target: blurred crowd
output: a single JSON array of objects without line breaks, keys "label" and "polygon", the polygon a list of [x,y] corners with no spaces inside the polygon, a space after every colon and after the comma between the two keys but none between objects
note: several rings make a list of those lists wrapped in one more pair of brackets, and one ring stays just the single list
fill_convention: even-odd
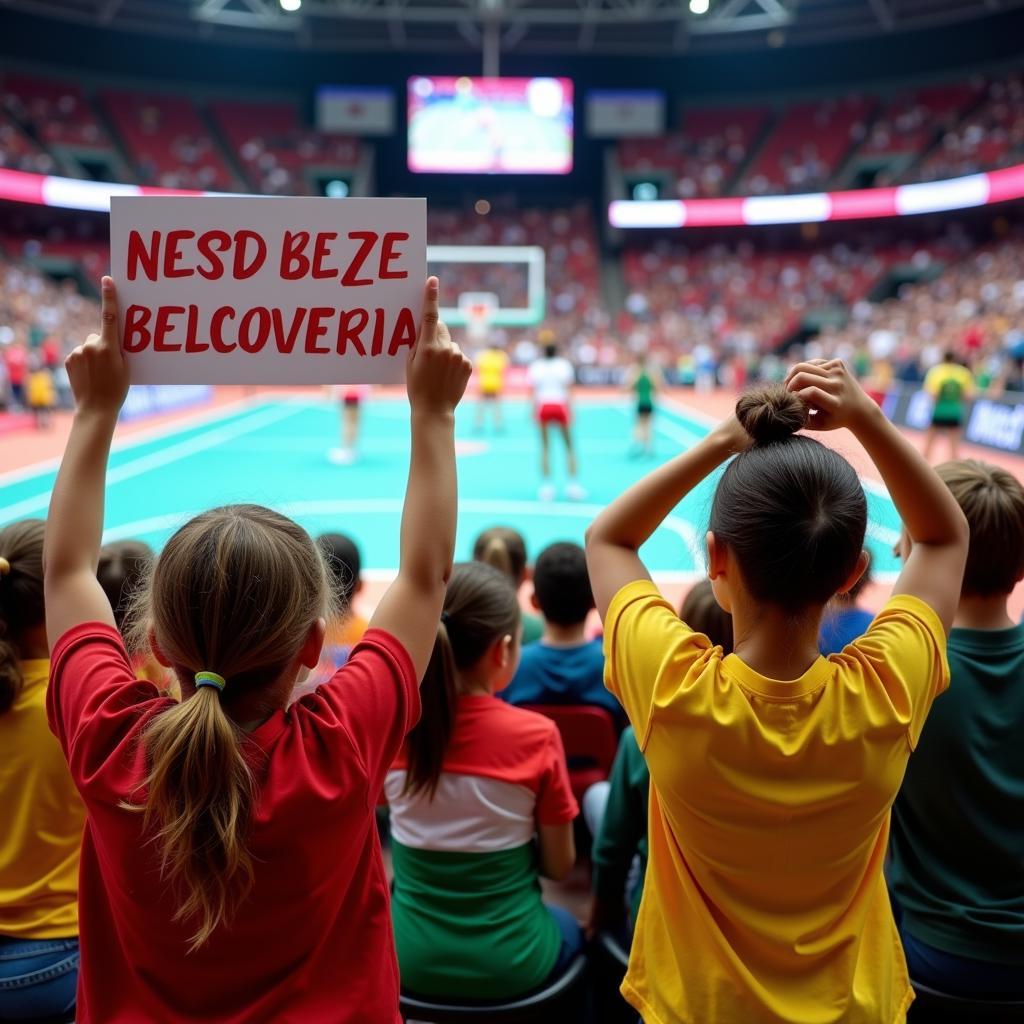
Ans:
[{"label": "blurred crowd", "polygon": [[96,301],[81,294],[73,280],[59,282],[25,262],[16,262],[0,254],[0,408],[32,410],[42,425],[49,410],[56,406],[69,404],[69,389],[63,363],[66,352],[96,328],[100,309]]},{"label": "blurred crowd", "polygon": [[[545,254],[545,316],[537,325],[488,328],[485,340],[457,329],[456,336],[473,347],[485,342],[507,350],[514,364],[527,365],[553,340],[577,366],[584,383],[613,383],[640,354],[649,356],[673,382],[689,386],[741,388],[752,380],[776,380],[793,357],[841,357],[882,391],[897,381],[916,383],[949,351],[971,369],[980,388],[1021,390],[1024,349],[1024,233],[1007,228],[1000,239],[981,246],[955,227],[927,242],[890,243],[880,237],[786,251],[764,248],[749,241],[692,248],[666,239],[624,249],[616,269],[621,271],[621,303],[606,303],[601,283],[598,235],[592,210],[584,204],[569,208],[493,212],[488,216],[439,208],[430,213],[429,238],[433,244],[540,246]],[[67,398],[62,355],[95,324],[96,306],[69,278],[59,283],[25,259],[0,258],[0,400],[6,408],[29,407],[27,380],[35,370],[50,373],[52,385],[35,393],[59,407]],[[438,263],[446,304],[457,305],[461,294],[486,293],[497,297],[500,308],[525,310],[530,301],[526,263]],[[37,256],[60,253],[82,262],[81,280],[98,276],[96,247],[69,242],[38,248]],[[8,252],[33,253],[9,244]]]}]

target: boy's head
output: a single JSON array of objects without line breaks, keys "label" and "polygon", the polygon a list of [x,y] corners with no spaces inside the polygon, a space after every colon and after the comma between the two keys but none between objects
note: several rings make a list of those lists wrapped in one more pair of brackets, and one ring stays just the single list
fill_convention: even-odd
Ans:
[{"label": "boy's head", "polygon": [[342,611],[347,613],[353,597],[362,587],[361,574],[361,558],[359,550],[354,541],[346,535],[338,533],[325,533],[318,537],[317,542],[321,549],[328,568],[331,582],[338,604]]},{"label": "boy's head", "polygon": [[533,569],[534,602],[548,623],[561,626],[575,626],[583,624],[595,604],[586,564],[584,549],[575,543],[559,542],[546,547],[538,556]]},{"label": "boy's head", "polygon": [[977,460],[952,460],[936,467],[936,471],[954,496],[967,518],[970,529],[969,549],[961,592],[963,596],[988,597],[1008,595],[1024,576],[1024,488],[1012,474],[996,466]]}]

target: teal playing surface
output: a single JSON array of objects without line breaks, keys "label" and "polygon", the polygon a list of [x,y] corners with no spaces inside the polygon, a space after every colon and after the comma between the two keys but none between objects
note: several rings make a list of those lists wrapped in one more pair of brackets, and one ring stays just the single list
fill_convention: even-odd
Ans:
[{"label": "teal playing surface", "polygon": [[[336,402],[306,398],[292,400],[259,400],[206,412],[160,432],[146,432],[115,447],[108,477],[105,540],[138,537],[158,547],[178,525],[197,512],[218,504],[246,501],[266,504],[299,520],[312,534],[332,530],[349,533],[359,542],[369,574],[391,572],[397,565],[399,519],[408,464],[408,408],[404,401],[370,400],[364,407],[359,460],[350,466],[332,466],[326,454],[338,442],[339,418]],[[706,422],[679,406],[661,407],[655,419],[657,459],[630,458],[632,407],[627,401],[583,401],[577,403],[575,431],[580,459],[580,480],[588,495],[583,502],[539,502],[538,441],[526,401],[505,402],[506,431],[474,433],[472,401],[460,411],[457,427],[460,506],[457,558],[468,558],[475,535],[489,525],[512,525],[524,534],[531,554],[556,539],[582,541],[585,528],[602,506],[653,466],[706,434]],[[714,482],[707,481],[686,499],[642,551],[650,570],[666,579],[688,579],[701,572],[701,552]],[[56,467],[50,466],[0,475],[0,524],[46,512]],[[869,487],[870,538],[877,578],[897,569],[891,551],[900,523],[889,498],[878,487]],[[563,453],[556,438],[552,457],[560,493],[565,481]]]}]

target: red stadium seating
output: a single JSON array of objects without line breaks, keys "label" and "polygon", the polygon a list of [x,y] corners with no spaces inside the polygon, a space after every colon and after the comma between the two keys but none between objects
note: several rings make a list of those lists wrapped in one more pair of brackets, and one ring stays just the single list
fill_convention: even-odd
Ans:
[{"label": "red stadium seating", "polygon": [[106,107],[135,166],[140,183],[172,188],[231,191],[239,189],[241,184],[234,177],[194,103],[189,98],[110,91],[103,95]]},{"label": "red stadium seating", "polygon": [[297,108],[288,102],[215,101],[210,104],[211,115],[232,147],[252,189],[267,194],[319,194],[307,175],[311,172],[343,172],[357,167],[362,157],[361,142],[355,138],[312,131],[302,125]]},{"label": "red stadium seating", "polygon": [[35,129],[39,138],[48,144],[67,145],[81,149],[112,150],[113,143],[80,86],[72,81],[15,74],[9,74],[4,77],[3,86],[7,106]]},{"label": "red stadium seating", "polygon": [[755,194],[813,191],[825,187],[841,167],[850,150],[863,139],[874,103],[863,97],[851,96],[846,98],[796,104],[787,109],[754,160],[739,190]]},{"label": "red stadium seating", "polygon": [[686,112],[683,122],[683,129],[658,138],[625,140],[619,146],[619,160],[626,173],[665,175],[669,180],[669,198],[712,197],[728,193],[738,170],[746,160],[767,118],[767,112],[760,108],[711,108]]},{"label": "red stadium seating", "polygon": [[547,705],[525,705],[527,709],[550,718],[558,727],[565,750],[573,793],[579,801],[588,788],[597,782],[607,779],[614,761],[618,743],[614,722],[610,713],[601,708],[583,705]]}]

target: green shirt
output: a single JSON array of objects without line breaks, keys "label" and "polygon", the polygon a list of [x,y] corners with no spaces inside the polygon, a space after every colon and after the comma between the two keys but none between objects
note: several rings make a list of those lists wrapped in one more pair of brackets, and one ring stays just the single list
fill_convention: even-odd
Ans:
[{"label": "green shirt", "polygon": [[534,643],[540,640],[543,634],[544,629],[543,620],[538,616],[527,612],[523,612],[521,617],[522,623],[522,638],[521,642],[523,646]]},{"label": "green shirt", "polygon": [[594,890],[598,897],[610,903],[624,901],[627,878],[634,856],[639,854],[641,867],[640,877],[631,902],[630,920],[635,923],[642,894],[648,855],[648,821],[649,771],[636,740],[634,731],[631,725],[624,730],[609,779],[610,788],[607,806],[592,852]]},{"label": "green shirt", "polygon": [[655,383],[653,377],[648,371],[644,370],[639,373],[634,382],[633,388],[636,395],[638,404],[644,406],[649,406],[653,404],[655,389]]},{"label": "green shirt", "polygon": [[925,944],[952,954],[1003,964],[1024,965],[1024,624],[1009,629],[992,631],[953,628],[947,646],[952,679],[949,691],[935,701],[892,811],[890,879],[910,934]]},{"label": "green shirt", "polygon": [[395,884],[392,899],[392,914],[403,988],[421,995],[493,1000],[518,996],[542,985],[554,968],[561,946],[561,935],[554,919],[542,902],[534,843],[485,855],[413,849],[394,841],[392,847]]}]

